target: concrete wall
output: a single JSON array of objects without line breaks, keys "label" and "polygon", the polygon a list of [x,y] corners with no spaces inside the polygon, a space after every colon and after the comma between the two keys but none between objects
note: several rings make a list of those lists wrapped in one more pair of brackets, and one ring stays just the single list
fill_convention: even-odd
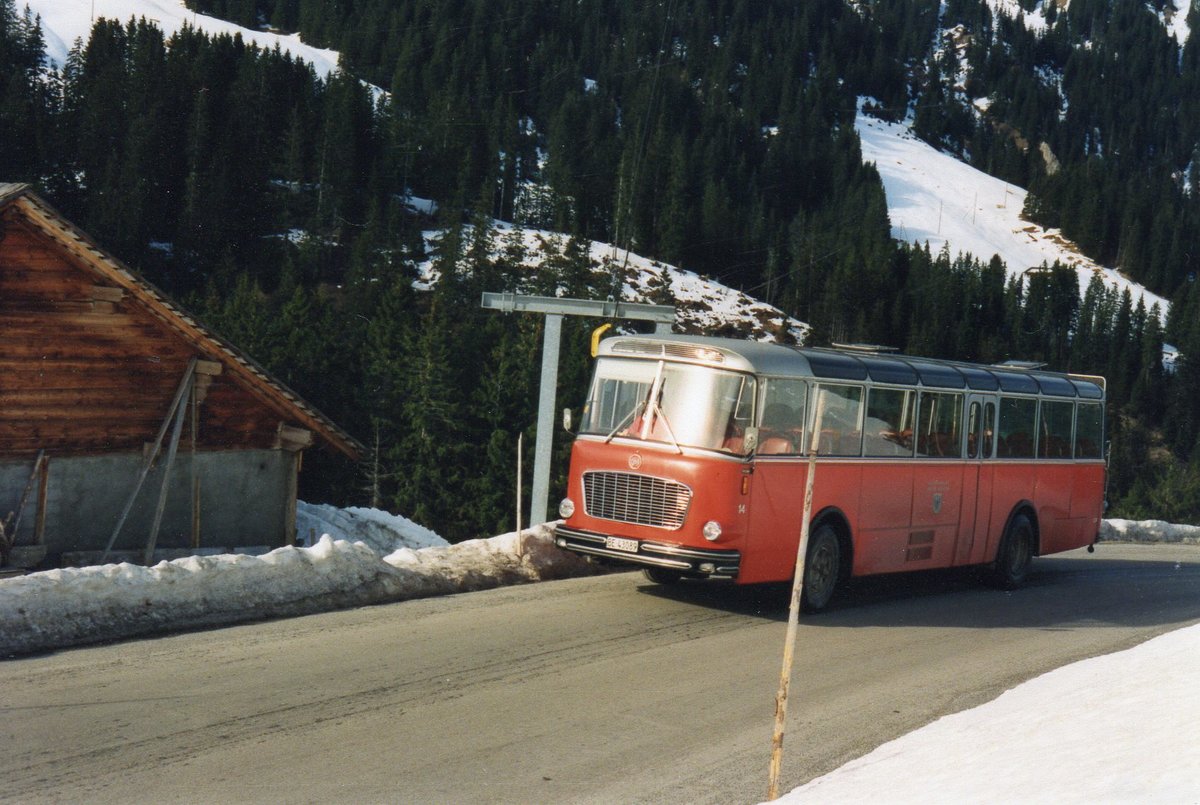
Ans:
[{"label": "concrete wall", "polygon": [[[298,453],[281,450],[250,450],[197,453],[194,468],[201,487],[200,528],[202,548],[290,544],[295,535],[285,533],[294,511],[293,480]],[[50,457],[44,544],[51,556],[64,552],[103,550],[138,477],[142,459],[141,454],[109,454],[94,457]],[[158,548],[185,548],[191,545],[193,458],[182,450],[173,466],[162,524],[157,541]],[[162,457],[148,475],[113,550],[141,550],[146,544],[162,482]],[[0,519],[16,509],[33,467],[32,457],[25,461],[0,460]],[[17,531],[16,545],[32,545],[38,500],[36,479]]]}]

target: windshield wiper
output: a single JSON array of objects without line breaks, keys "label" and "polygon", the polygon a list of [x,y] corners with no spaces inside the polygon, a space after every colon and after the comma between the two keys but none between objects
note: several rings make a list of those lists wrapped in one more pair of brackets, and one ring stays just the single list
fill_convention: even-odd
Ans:
[{"label": "windshield wiper", "polygon": [[665,363],[660,361],[648,399],[650,403],[648,409],[648,415],[645,419],[640,436],[644,440],[649,440],[650,433],[656,419],[660,419],[666,428],[668,436],[677,452],[682,456],[683,452],[675,437],[671,425],[660,404],[663,395],[665,383]]},{"label": "windshield wiper", "polygon": [[622,428],[635,419],[643,410],[647,414],[644,419],[638,437],[643,440],[648,440],[656,417],[662,420],[673,446],[680,456],[684,452],[677,441],[669,421],[659,403],[662,396],[665,379],[664,374],[665,363],[660,361],[653,381],[647,397],[636,405],[605,438],[605,443],[609,443]]},{"label": "windshield wiper", "polygon": [[641,400],[630,411],[606,436],[604,442],[609,444],[618,432],[637,417],[646,405],[646,400]]},{"label": "windshield wiper", "polygon": [[684,452],[675,437],[671,426],[669,420],[662,409],[656,401],[653,407],[652,413],[656,413],[666,427],[667,433],[675,449],[681,456]]}]

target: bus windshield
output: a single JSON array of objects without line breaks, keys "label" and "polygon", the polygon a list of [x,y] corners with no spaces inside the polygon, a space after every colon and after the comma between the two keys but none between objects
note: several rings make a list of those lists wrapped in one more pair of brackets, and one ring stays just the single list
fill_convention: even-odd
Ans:
[{"label": "bus windshield", "polygon": [[744,429],[752,423],[756,384],[754,377],[695,365],[602,357],[598,362],[581,425],[581,433],[641,439],[677,445],[744,453]]}]

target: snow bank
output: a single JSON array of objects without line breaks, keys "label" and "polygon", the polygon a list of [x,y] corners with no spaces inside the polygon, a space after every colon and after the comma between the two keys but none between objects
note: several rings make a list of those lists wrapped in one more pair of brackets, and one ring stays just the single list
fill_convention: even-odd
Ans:
[{"label": "snow bank", "polygon": [[1200,703],[1195,682],[1200,673],[1200,624],[1160,636],[1132,649],[1067,665],[1012,689],[988,704],[939,719],[775,800],[783,803],[885,802],[891,803],[968,802],[1075,803],[1118,802],[1195,803],[1200,786]]},{"label": "snow bank", "polygon": [[146,568],[126,563],[54,570],[0,581],[0,654],[13,655],[183,629],[321,612],[339,608],[404,600],[591,573],[590,566],[577,557],[554,548],[550,523],[524,532],[440,547],[402,548],[384,557],[367,544],[322,536],[313,547],[283,547],[262,556],[228,555],[183,558]]},{"label": "snow bank", "polygon": [[328,535],[335,540],[362,541],[382,556],[402,548],[420,548],[445,546],[450,544],[434,532],[407,519],[378,509],[355,507],[339,508],[326,504],[313,504],[297,501],[297,537],[304,546],[312,547],[322,535]]},{"label": "snow bank", "polygon": [[1102,520],[1100,532],[1100,541],[1129,542],[1152,542],[1194,544],[1200,544],[1200,526],[1175,524],[1157,520],[1137,521],[1118,519]]},{"label": "snow bank", "polygon": [[[161,562],[149,568],[127,563],[60,569],[0,580],[0,654],[18,654],[183,629],[321,612],[341,608],[484,589],[498,586],[590,574],[591,565],[554,547],[550,524],[500,536],[450,545],[431,531],[402,518],[372,509],[345,508],[299,503],[297,515],[298,529],[307,546],[281,548],[260,556],[238,555],[195,556]],[[1200,527],[1145,521],[1110,520],[1102,523],[1102,540],[1200,544]]]}]

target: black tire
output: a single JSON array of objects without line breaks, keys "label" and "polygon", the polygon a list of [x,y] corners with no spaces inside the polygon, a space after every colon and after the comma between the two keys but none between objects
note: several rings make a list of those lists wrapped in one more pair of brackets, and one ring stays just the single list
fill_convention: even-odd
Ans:
[{"label": "black tire", "polygon": [[652,567],[643,568],[643,573],[648,580],[657,584],[664,585],[673,585],[679,583],[682,577],[682,573],[676,570],[665,568]]},{"label": "black tire", "polygon": [[1035,541],[1035,533],[1032,523],[1027,515],[1021,513],[1013,517],[1002,539],[995,561],[986,574],[986,580],[989,585],[1004,590],[1015,590],[1025,583],[1031,570]]},{"label": "black tire", "polygon": [[835,530],[830,524],[826,523],[819,526],[810,535],[806,553],[802,598],[802,609],[807,612],[819,612],[825,609],[833,596],[841,575],[841,545]]}]

